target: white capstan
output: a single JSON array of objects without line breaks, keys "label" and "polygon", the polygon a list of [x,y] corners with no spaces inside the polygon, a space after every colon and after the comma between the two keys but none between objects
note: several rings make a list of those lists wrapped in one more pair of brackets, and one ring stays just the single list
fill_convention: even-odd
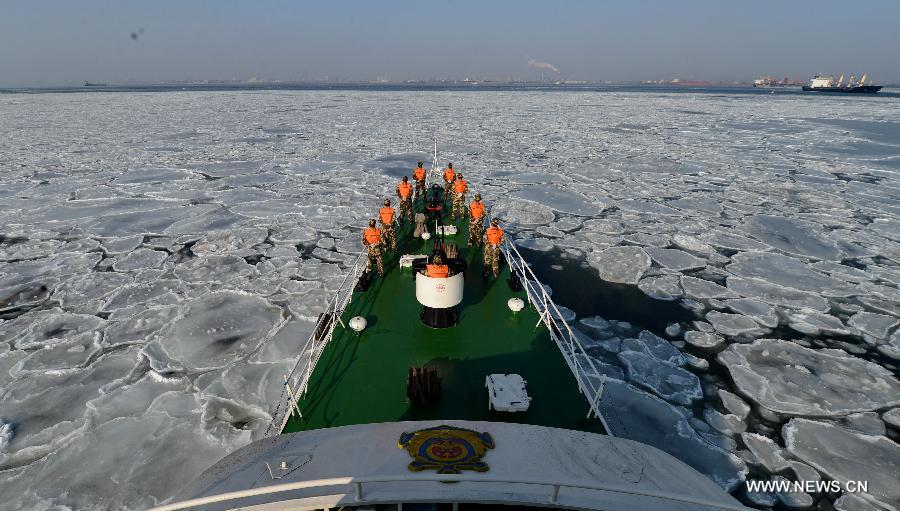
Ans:
[{"label": "white capstan", "polygon": [[520,312],[524,308],[525,304],[522,299],[517,297],[513,297],[508,300],[507,304],[510,310],[515,313]]}]

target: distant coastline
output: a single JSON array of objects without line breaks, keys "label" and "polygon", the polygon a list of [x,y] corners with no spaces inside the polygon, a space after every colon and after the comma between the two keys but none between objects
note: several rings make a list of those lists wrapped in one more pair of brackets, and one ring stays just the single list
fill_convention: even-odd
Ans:
[{"label": "distant coastline", "polygon": [[[220,91],[434,91],[526,91],[640,92],[772,94],[773,89],[755,88],[750,84],[710,84],[696,85],[692,83],[610,83],[606,82],[590,83],[585,82],[561,83],[539,82],[455,82],[448,81],[423,82],[388,83],[368,82],[260,82],[253,83],[235,82],[200,83],[118,84],[111,83],[87,87],[83,85],[21,87],[0,87],[0,94],[81,93],[139,92]],[[900,85],[886,85],[880,97],[900,97]],[[776,95],[803,94],[799,87],[784,87],[774,90]]]}]

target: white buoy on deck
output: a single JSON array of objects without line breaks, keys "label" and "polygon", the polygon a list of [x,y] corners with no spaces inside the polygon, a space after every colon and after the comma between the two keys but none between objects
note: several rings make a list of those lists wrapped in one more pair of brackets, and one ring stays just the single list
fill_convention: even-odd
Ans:
[{"label": "white buoy on deck", "polygon": [[367,325],[367,320],[363,317],[357,316],[350,319],[349,324],[350,328],[356,332],[360,332],[364,330]]},{"label": "white buoy on deck", "polygon": [[517,313],[524,309],[525,304],[522,299],[517,297],[513,297],[508,300],[507,304],[509,308],[512,312]]}]

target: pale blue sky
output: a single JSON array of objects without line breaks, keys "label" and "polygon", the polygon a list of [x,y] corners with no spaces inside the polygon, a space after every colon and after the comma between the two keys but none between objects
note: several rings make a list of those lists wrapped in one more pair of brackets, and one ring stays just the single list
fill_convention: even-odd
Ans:
[{"label": "pale blue sky", "polygon": [[501,77],[538,78],[542,69],[527,66],[529,58],[553,64],[564,78],[598,80],[639,80],[677,77],[716,80],[748,80],[763,74],[806,78],[815,73],[867,72],[880,82],[900,82],[900,0],[834,1],[830,0],[736,1],[721,0],[531,1],[480,2],[476,1],[309,2],[281,0],[234,1],[230,0],[4,0],[0,6],[0,86],[68,84],[84,81],[147,82],[258,77],[285,80],[330,78],[353,80],[426,78]]}]

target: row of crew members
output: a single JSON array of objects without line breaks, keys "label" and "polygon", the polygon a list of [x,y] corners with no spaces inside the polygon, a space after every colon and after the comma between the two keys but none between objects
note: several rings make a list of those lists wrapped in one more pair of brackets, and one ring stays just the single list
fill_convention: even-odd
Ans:
[{"label": "row of crew members", "polygon": [[[390,244],[392,250],[397,250],[396,223],[403,223],[407,216],[412,223],[412,188],[405,175],[396,190],[400,201],[399,220],[388,198],[384,202],[384,206],[379,210],[380,230],[376,225],[376,220],[372,218],[363,233],[363,243],[367,250],[367,271],[371,271],[373,264],[377,266],[379,275],[384,275],[383,264],[383,246]],[[476,194],[468,209],[469,215],[469,234],[466,246],[484,246],[484,273],[490,269],[496,278],[499,272],[499,264],[500,246],[503,240],[503,229],[499,227],[499,220],[495,217],[486,231],[484,227],[485,207],[480,194]],[[461,173],[455,174],[454,170],[453,180],[454,192],[454,221],[457,213],[465,215],[465,194],[467,190],[467,184]],[[416,192],[420,181],[417,176]],[[448,164],[448,170],[452,171],[452,164]],[[420,161],[416,170],[422,169]]]},{"label": "row of crew members", "polygon": [[[384,276],[383,261],[383,255],[384,247],[390,245],[391,250],[396,251],[397,247],[396,225],[398,221],[396,213],[389,198],[384,200],[383,207],[379,209],[378,216],[380,228],[376,226],[376,219],[371,219],[363,233],[362,242],[367,251],[367,262],[366,271],[371,271],[373,264],[377,266],[378,274]],[[403,213],[403,203],[401,198],[401,221]]]},{"label": "row of crew members", "polygon": [[[466,195],[468,188],[468,184],[462,173],[457,173],[453,167],[453,163],[449,162],[444,170],[442,175],[444,182],[444,196],[452,198],[451,218],[454,220],[458,217],[464,217]],[[426,182],[426,176],[427,174],[422,162],[418,162],[417,166],[413,172],[413,176],[416,183],[413,201],[418,200],[421,191],[422,198],[425,198]],[[408,182],[408,178],[404,175],[403,182]]]}]

